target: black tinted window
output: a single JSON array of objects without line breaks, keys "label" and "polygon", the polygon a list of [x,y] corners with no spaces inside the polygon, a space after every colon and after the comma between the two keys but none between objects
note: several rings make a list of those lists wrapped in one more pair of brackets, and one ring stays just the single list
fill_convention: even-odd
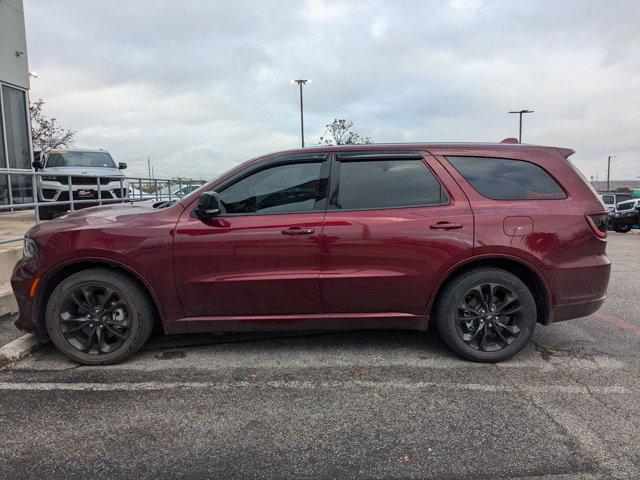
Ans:
[{"label": "black tinted window", "polygon": [[340,173],[338,199],[338,208],[350,209],[389,208],[398,207],[432,205],[446,203],[448,200],[440,184],[423,161],[417,160],[410,160],[340,161]]},{"label": "black tinted window", "polygon": [[531,162],[499,158],[475,157],[446,157],[477,192],[488,198],[500,200],[525,200],[562,199],[566,198],[565,192],[546,171]]},{"label": "black tinted window", "polygon": [[313,211],[314,207],[321,166],[321,163],[303,163],[276,166],[257,172],[243,179],[223,190],[220,194],[220,199],[225,212],[235,214],[260,213],[291,213]]}]

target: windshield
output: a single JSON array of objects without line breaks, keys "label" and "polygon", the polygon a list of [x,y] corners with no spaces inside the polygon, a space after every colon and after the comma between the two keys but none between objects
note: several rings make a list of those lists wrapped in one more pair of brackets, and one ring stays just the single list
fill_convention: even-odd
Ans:
[{"label": "windshield", "polygon": [[46,164],[47,167],[96,167],[116,168],[115,164],[109,153],[105,152],[100,152],[56,151],[49,153]]},{"label": "windshield", "polygon": [[222,173],[218,174],[211,180],[204,185],[199,185],[192,191],[188,193],[181,197],[181,200],[188,197],[197,192],[206,187],[211,183],[220,178],[230,174],[236,170],[240,170],[247,165],[253,163],[256,159],[261,157],[254,157],[239,164],[227,170]]},{"label": "windshield", "polygon": [[612,195],[602,195],[602,201],[606,204],[614,204],[615,202],[615,197]]}]

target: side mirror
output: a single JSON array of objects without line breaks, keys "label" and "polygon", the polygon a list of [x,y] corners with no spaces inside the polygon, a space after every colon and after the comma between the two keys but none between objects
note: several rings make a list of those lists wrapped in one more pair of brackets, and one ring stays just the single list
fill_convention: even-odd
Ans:
[{"label": "side mirror", "polygon": [[198,207],[196,212],[199,217],[204,218],[219,215],[220,213],[220,205],[219,198],[217,193],[209,191],[210,192],[204,192],[199,196],[198,201]]},{"label": "side mirror", "polygon": [[34,160],[32,163],[32,167],[33,167],[35,171],[41,170],[43,168],[43,164],[41,160]]},{"label": "side mirror", "polygon": [[118,170],[119,169],[123,170],[127,168],[127,164],[124,162],[119,162],[118,166]]}]

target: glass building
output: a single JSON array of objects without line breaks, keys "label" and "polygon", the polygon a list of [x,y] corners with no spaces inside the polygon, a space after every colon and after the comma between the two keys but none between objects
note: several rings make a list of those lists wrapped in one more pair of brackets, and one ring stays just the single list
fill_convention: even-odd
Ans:
[{"label": "glass building", "polygon": [[29,116],[29,80],[23,0],[1,0],[0,5],[0,204],[14,203],[27,203],[32,201],[32,179],[28,176],[15,174],[19,172],[32,172],[32,151]]}]

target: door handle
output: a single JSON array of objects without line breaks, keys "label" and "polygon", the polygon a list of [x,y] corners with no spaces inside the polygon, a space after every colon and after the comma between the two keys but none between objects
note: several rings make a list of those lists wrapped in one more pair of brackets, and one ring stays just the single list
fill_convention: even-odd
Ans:
[{"label": "door handle", "polygon": [[283,230],[280,232],[284,235],[307,235],[312,234],[316,231],[312,228],[292,227]]},{"label": "door handle", "polygon": [[429,228],[433,230],[445,230],[458,229],[463,228],[463,224],[461,223],[455,222],[441,221],[430,225]]}]

